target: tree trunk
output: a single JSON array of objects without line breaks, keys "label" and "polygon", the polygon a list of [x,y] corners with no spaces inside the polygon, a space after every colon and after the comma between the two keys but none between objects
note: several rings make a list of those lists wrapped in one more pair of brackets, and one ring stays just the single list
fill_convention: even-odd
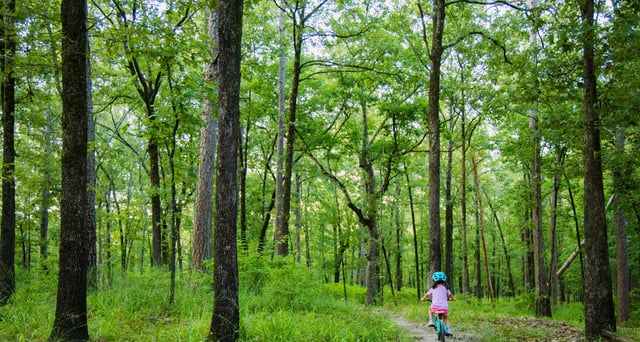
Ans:
[{"label": "tree trunk", "polygon": [[[454,267],[453,246],[453,209],[452,186],[453,149],[454,147],[454,143],[453,138],[450,138],[448,142],[446,175],[445,188],[445,265],[444,269],[448,279],[450,279],[449,286],[452,290],[455,284],[453,271]],[[452,124],[455,120],[451,120]]]},{"label": "tree trunk", "polygon": [[466,215],[466,157],[467,147],[466,124],[465,111],[463,110],[461,114],[461,138],[462,142],[461,153],[461,229],[461,237],[462,265],[461,290],[463,294],[467,294],[471,292],[470,288],[468,260],[467,232]]},{"label": "tree trunk", "polygon": [[212,236],[213,192],[215,157],[218,124],[215,118],[213,102],[214,91],[217,79],[218,33],[217,35],[218,10],[215,6],[215,1],[211,1],[209,10],[208,29],[208,34],[210,41],[210,50],[211,56],[204,73],[205,83],[212,88],[211,93],[204,94],[202,118],[204,125],[201,129],[200,136],[198,178],[196,189],[194,208],[194,216],[192,244],[192,268],[198,270],[205,270],[204,262],[211,259],[212,253],[211,240]]},{"label": "tree trunk", "polygon": [[[88,145],[91,149],[87,151],[87,196],[85,204],[86,212],[86,224],[88,240],[88,277],[87,281],[88,285],[88,289],[92,291],[97,290],[98,286],[97,244],[96,227],[96,210],[95,206],[96,170],[96,152],[94,148],[95,144],[95,123],[93,114],[92,97],[92,91],[91,71],[88,58],[87,60],[87,98],[88,103],[87,124],[87,133]],[[86,53],[90,54],[90,48],[88,45]]]},{"label": "tree trunk", "polygon": [[494,301],[494,291],[492,283],[492,279],[490,275],[488,255],[484,231],[484,220],[483,205],[481,193],[481,189],[478,176],[477,165],[474,154],[472,158],[474,177],[478,207],[477,214],[478,212],[478,225],[480,229],[480,235],[482,244],[482,248],[484,257],[484,263],[485,273],[489,295],[492,302]]},{"label": "tree trunk", "polygon": [[87,190],[87,162],[89,98],[88,72],[89,58],[88,52],[87,7],[86,0],[63,0],[61,6],[62,34],[62,72],[63,88],[62,97],[63,105],[62,128],[62,173],[60,207],[60,224],[61,228],[60,239],[58,287],[55,319],[50,339],[52,341],[77,341],[89,339],[87,320],[87,297],[88,237],[85,217]]},{"label": "tree trunk", "polygon": [[276,197],[276,192],[274,189],[271,196],[268,208],[265,213],[258,240],[258,244],[257,248],[259,253],[262,253],[266,242],[266,235],[269,224],[271,217],[271,213],[275,205]]},{"label": "tree trunk", "polygon": [[487,203],[489,207],[493,214],[494,219],[499,232],[501,243],[505,257],[506,264],[508,276],[509,293],[508,291],[507,296],[515,296],[515,285],[511,268],[511,257],[508,251],[506,242],[505,241],[503,232],[501,226],[500,221],[495,210],[494,210],[491,202],[488,195],[484,192]]},{"label": "tree trunk", "polygon": [[407,169],[406,162],[403,162],[405,173],[404,171],[406,180],[409,199],[409,204],[411,216],[411,225],[413,237],[414,261],[416,280],[416,284],[417,296],[418,300],[423,294],[421,286],[421,280],[422,278],[420,270],[419,255],[417,234],[416,227],[416,223],[414,205],[413,200],[412,189],[409,176],[409,173]]},{"label": "tree trunk", "polygon": [[551,317],[551,307],[549,295],[549,289],[546,277],[545,262],[544,236],[542,230],[542,179],[540,149],[540,139],[539,135],[537,114],[535,110],[529,110],[529,127],[532,135],[533,149],[533,153],[531,161],[531,191],[533,246],[534,277],[536,298],[536,317]]},{"label": "tree trunk", "polygon": [[[432,5],[432,34],[431,49],[429,52],[430,63],[428,125],[429,123],[429,188],[428,192],[429,210],[430,262],[430,274],[434,272],[442,270],[442,242],[440,220],[440,122],[439,118],[440,112],[440,85],[441,65],[443,49],[443,38],[445,19],[445,0],[433,0]],[[428,45],[425,37],[425,44]]]},{"label": "tree trunk", "polygon": [[366,280],[367,284],[366,305],[375,304],[379,304],[378,291],[379,293],[378,272],[378,248],[379,240],[377,222],[378,214],[375,175],[373,167],[368,158],[368,137],[367,114],[367,107],[364,101],[361,104],[363,127],[363,131],[362,146],[359,164],[365,174],[365,209],[366,215],[360,215],[360,223],[367,228],[368,235],[367,238],[367,251],[366,255],[367,263],[367,269]]},{"label": "tree trunk", "polygon": [[239,106],[242,23],[243,0],[220,0],[219,23],[220,53],[218,58],[219,64],[219,115],[220,127],[218,141],[216,191],[216,211],[214,228],[214,302],[212,321],[207,339],[213,341],[236,341],[239,336],[240,327],[239,312],[239,288],[237,254],[237,213],[238,209],[237,170],[237,154],[240,129],[239,121],[240,113]]},{"label": "tree trunk", "polygon": [[[302,225],[302,210],[301,212],[302,202],[301,185],[302,183],[300,174],[297,172],[295,177],[296,183],[296,193],[295,191],[297,207],[296,208],[295,222],[296,232],[296,261],[300,264],[302,257],[301,237]],[[342,256],[343,273],[344,275],[344,252]]]},{"label": "tree trunk", "polygon": [[551,260],[549,276],[550,291],[549,291],[551,303],[553,305],[557,304],[559,292],[559,278],[556,273],[558,269],[559,260],[557,230],[557,212],[559,193],[562,173],[561,172],[564,156],[564,149],[560,147],[557,147],[555,162],[556,170],[554,176],[554,182],[551,197],[550,220],[550,246]]},{"label": "tree trunk", "polygon": [[397,178],[396,181],[396,192],[394,201],[395,223],[395,267],[395,285],[397,291],[401,291],[403,285],[402,253],[402,235],[403,230],[401,216],[400,205],[398,200],[401,195],[401,189]]},{"label": "tree trunk", "polygon": [[475,211],[475,230],[474,253],[474,265],[476,286],[475,287],[475,296],[478,298],[483,298],[482,275],[481,249],[480,234],[480,214],[477,199],[474,201],[476,210]]},{"label": "tree trunk", "polygon": [[[48,254],[48,240],[49,220],[50,194],[50,190],[51,177],[48,171],[49,165],[48,158],[42,171],[43,180],[42,181],[41,198],[40,217],[40,264],[43,270],[47,271],[48,267],[45,261],[46,261]],[[45,137],[45,147],[44,149],[47,156],[51,156],[51,113],[49,108],[46,109],[46,123],[44,133]]]},{"label": "tree trunk", "polygon": [[15,77],[13,67],[13,58],[15,53],[17,36],[14,25],[15,0],[10,0],[3,3],[3,15],[0,52],[2,75],[1,93],[2,107],[3,147],[2,184],[2,215],[0,231],[0,306],[7,304],[9,300],[15,291],[15,231],[16,227],[15,196],[16,188],[14,171],[15,167],[14,163],[16,154],[14,138],[15,126]]},{"label": "tree trunk", "polygon": [[[160,193],[161,185],[160,178],[160,158],[155,129],[151,129],[147,146],[147,152],[149,156],[149,175],[151,186],[152,234],[152,266],[161,266],[163,262],[168,259],[162,219],[162,207]],[[162,72],[158,72],[153,79],[148,79],[146,75],[142,70],[135,55],[128,55],[127,66],[129,73],[137,80],[136,89],[145,106],[146,115],[149,122],[149,127],[154,127],[157,116],[155,109],[155,102],[162,80]],[[124,22],[129,20],[126,13],[118,12]],[[130,53],[129,43],[125,41],[125,50]]]},{"label": "tree trunk", "polygon": [[279,36],[282,41],[281,52],[279,59],[278,99],[278,130],[276,148],[277,152],[275,190],[275,204],[276,212],[274,241],[275,239],[275,251],[276,255],[286,255],[288,246],[281,246],[281,244],[287,244],[284,223],[285,218],[283,202],[284,200],[283,188],[284,166],[285,118],[285,86],[286,64],[286,53],[284,45],[285,40],[284,37],[284,14],[280,11],[279,18]]},{"label": "tree trunk", "polygon": [[585,270],[584,306],[585,314],[585,334],[588,340],[597,340],[607,331],[615,332],[616,328],[612,289],[611,272],[609,261],[608,238],[605,210],[600,135],[600,122],[599,115],[595,107],[597,99],[594,54],[595,27],[594,18],[594,0],[584,0],[581,5],[584,52],[584,157],[584,219],[585,253],[586,257]]},{"label": "tree trunk", "polygon": [[[551,317],[551,308],[549,296],[549,288],[546,277],[545,262],[544,236],[542,230],[542,184],[541,161],[541,140],[538,125],[537,100],[535,100],[528,114],[529,118],[529,130],[531,135],[532,151],[530,167],[532,218],[533,252],[535,293],[536,295],[536,307],[535,311],[537,317]],[[527,0],[528,7],[534,13],[537,6],[537,0]],[[536,32],[532,30],[530,34],[530,42],[535,48],[536,44]],[[534,53],[533,60],[534,68],[537,64],[537,57]],[[536,78],[534,88],[538,88],[538,83]]]},{"label": "tree trunk", "polygon": [[[614,169],[613,178],[615,192],[614,203],[615,212],[614,219],[616,242],[616,286],[617,314],[618,322],[624,322],[629,320],[631,311],[630,304],[630,275],[629,258],[626,228],[625,210],[622,206],[622,200],[627,192],[625,189],[625,175],[624,166],[617,165]],[[616,141],[616,157],[620,160],[625,161],[624,151],[625,147],[625,129],[618,126],[617,131],[618,135]]]}]

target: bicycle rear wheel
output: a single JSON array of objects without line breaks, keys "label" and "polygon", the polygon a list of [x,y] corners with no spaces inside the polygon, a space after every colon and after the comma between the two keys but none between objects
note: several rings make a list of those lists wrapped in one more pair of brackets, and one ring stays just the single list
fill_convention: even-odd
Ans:
[{"label": "bicycle rear wheel", "polygon": [[443,342],[445,342],[446,338],[446,325],[444,321],[445,320],[439,319],[438,322],[437,333],[438,331],[438,341]]}]

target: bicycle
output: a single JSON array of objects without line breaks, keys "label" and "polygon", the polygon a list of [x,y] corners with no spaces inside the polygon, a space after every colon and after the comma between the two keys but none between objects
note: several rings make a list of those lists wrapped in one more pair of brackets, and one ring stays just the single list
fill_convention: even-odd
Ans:
[{"label": "bicycle", "polygon": [[[446,336],[453,336],[447,330],[446,324],[444,319],[444,315],[447,314],[447,310],[441,310],[437,309],[432,313],[430,313],[433,326],[438,336],[438,341],[442,342],[446,342]],[[431,302],[431,298],[426,301]]]},{"label": "bicycle", "polygon": [[444,315],[446,314],[446,311],[442,310],[438,310],[433,313],[432,320],[434,328],[438,336],[438,341],[443,342],[446,340],[446,336],[451,336],[451,334],[447,333],[446,326],[444,319]]}]

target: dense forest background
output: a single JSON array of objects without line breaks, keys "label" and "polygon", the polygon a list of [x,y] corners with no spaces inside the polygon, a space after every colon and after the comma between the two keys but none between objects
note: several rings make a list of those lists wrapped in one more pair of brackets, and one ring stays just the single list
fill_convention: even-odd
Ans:
[{"label": "dense forest background", "polygon": [[[640,278],[640,169],[638,164],[640,91],[640,9],[635,1],[596,1],[593,25],[585,25],[585,1],[326,1],[253,1],[244,1],[240,95],[240,132],[237,142],[238,254],[286,259],[307,266],[321,281],[365,286],[365,304],[380,304],[384,286],[399,292],[408,287],[420,298],[434,270],[445,270],[455,293],[482,298],[530,296],[539,316],[552,316],[552,304],[585,300],[584,281],[597,272],[610,279],[619,323],[633,317],[631,303],[637,303]],[[170,270],[172,302],[176,273],[212,270],[214,163],[218,130],[217,1],[96,0],[89,3],[87,20],[90,64],[89,189],[94,197],[95,236],[89,249],[89,289],[109,287],[115,274],[131,274],[158,268]],[[61,226],[62,88],[60,2],[3,1],[3,215],[0,250],[2,257],[2,301],[5,305],[16,288],[14,266],[29,273],[54,273],[58,267]],[[598,139],[606,225],[600,225],[608,250],[603,259],[611,268],[589,269],[581,247],[590,241],[585,226],[593,209],[584,198],[593,178],[585,179],[585,36],[593,39]],[[7,103],[6,90],[13,81],[15,104]],[[15,201],[13,209],[7,202],[12,176]],[[8,132],[9,111],[15,127]]]}]

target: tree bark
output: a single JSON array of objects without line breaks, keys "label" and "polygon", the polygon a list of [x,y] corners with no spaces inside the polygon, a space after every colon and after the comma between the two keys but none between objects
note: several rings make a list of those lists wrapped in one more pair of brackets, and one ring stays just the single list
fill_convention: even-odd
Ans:
[{"label": "tree bark", "polygon": [[218,140],[216,191],[216,211],[214,229],[214,306],[210,330],[207,339],[213,341],[234,341],[238,340],[240,327],[238,294],[239,288],[237,254],[237,216],[238,208],[237,169],[237,157],[240,128],[239,120],[240,114],[239,106],[241,49],[243,0],[220,0],[218,29],[220,42],[219,65],[219,118],[220,126]]},{"label": "tree bark", "polygon": [[15,127],[15,79],[13,63],[13,58],[15,54],[17,37],[14,24],[15,0],[3,1],[3,14],[0,49],[1,67],[3,76],[1,87],[3,139],[2,191],[2,215],[0,231],[0,306],[7,304],[15,291],[15,231],[16,227],[15,196],[16,188],[14,170],[15,172],[15,143],[14,139]]},{"label": "tree bark", "polygon": [[444,50],[443,45],[443,38],[445,19],[445,0],[433,0],[432,5],[432,35],[431,48],[429,52],[430,65],[429,84],[429,102],[428,113],[429,135],[429,188],[428,192],[429,210],[430,261],[429,262],[430,274],[434,272],[442,270],[442,242],[440,220],[440,124],[439,116],[440,114],[440,82],[442,54]]},{"label": "tree bark", "polygon": [[[96,215],[95,201],[96,175],[96,153],[94,148],[95,144],[95,123],[93,114],[91,70],[89,63],[89,59],[87,59],[87,99],[88,103],[87,124],[87,135],[88,145],[90,148],[87,152],[87,196],[85,204],[85,214],[88,242],[88,274],[87,276],[88,290],[97,290],[98,286],[98,276],[97,250]],[[88,45],[86,54],[90,55],[90,48]],[[89,44],[88,38],[86,43]]]},{"label": "tree bark", "polygon": [[284,186],[283,182],[284,172],[284,162],[285,158],[284,153],[285,131],[285,91],[286,59],[286,53],[284,45],[285,40],[284,37],[284,15],[281,11],[279,15],[279,36],[282,41],[281,52],[279,60],[278,97],[278,131],[276,145],[277,156],[276,159],[275,198],[276,217],[275,218],[275,232],[274,236],[275,244],[275,251],[276,255],[285,255],[288,253],[288,244],[286,240],[286,236],[284,224],[285,217],[283,204],[284,200]]},{"label": "tree bark", "polygon": [[585,334],[588,341],[598,340],[606,331],[615,332],[616,328],[612,289],[611,272],[609,261],[608,233],[606,223],[601,153],[600,130],[600,118],[595,106],[597,100],[594,49],[595,34],[594,11],[594,0],[585,0],[580,2],[580,7],[582,18],[583,49],[584,111],[584,228],[586,261],[585,266],[584,300],[585,320]]},{"label": "tree bark", "polygon": [[[212,253],[212,241],[213,191],[215,156],[218,123],[215,117],[212,98],[214,93],[213,88],[211,92],[204,95],[202,118],[205,126],[201,128],[200,137],[198,178],[194,206],[194,224],[192,242],[192,268],[198,270],[205,270],[204,262],[211,259]],[[218,35],[217,31],[218,17],[218,9],[212,0],[208,22],[208,34],[210,41],[210,59],[205,70],[205,83],[215,89],[217,78]]]},{"label": "tree bark", "polygon": [[[613,174],[613,179],[615,192],[614,196],[614,206],[615,210],[614,217],[614,221],[616,241],[616,286],[617,314],[618,322],[624,322],[629,320],[631,315],[630,282],[631,275],[630,274],[628,244],[627,240],[625,212],[622,203],[626,193],[625,178],[626,173],[624,165],[616,165]],[[616,151],[615,153],[619,161],[625,161],[624,151],[625,145],[625,129],[621,127],[617,127]]]},{"label": "tree bark", "polygon": [[62,99],[63,105],[62,128],[63,145],[62,150],[62,175],[60,204],[61,222],[58,287],[55,319],[50,341],[77,341],[89,339],[87,320],[87,289],[88,243],[86,220],[87,176],[88,116],[89,112],[88,59],[87,0],[63,0],[61,6],[62,34],[62,76],[63,86]]}]

